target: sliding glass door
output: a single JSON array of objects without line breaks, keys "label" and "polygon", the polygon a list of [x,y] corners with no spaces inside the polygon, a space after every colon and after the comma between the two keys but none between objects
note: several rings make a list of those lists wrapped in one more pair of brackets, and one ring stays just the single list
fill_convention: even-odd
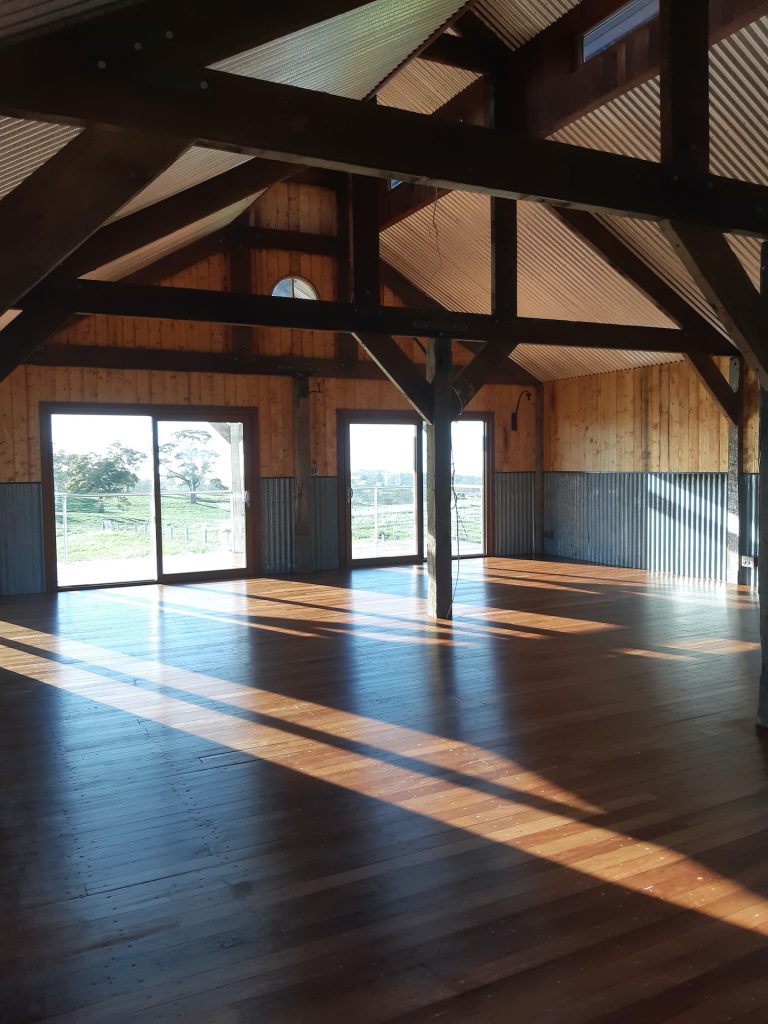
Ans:
[{"label": "sliding glass door", "polygon": [[245,569],[247,565],[246,540],[248,494],[245,487],[244,424],[240,422],[159,419],[157,423],[161,575],[198,574],[214,571]]},{"label": "sliding glass door", "polygon": [[60,407],[43,416],[44,449],[47,453],[46,508],[50,584],[61,588],[225,576],[253,571],[253,531],[250,501],[254,425],[250,413],[242,417],[184,410],[184,414],[105,412],[78,407]]},{"label": "sliding glass door", "polygon": [[415,417],[396,414],[366,415],[350,413],[340,419],[340,439],[344,484],[344,516],[347,563],[353,565],[419,561],[423,558],[420,425]]},{"label": "sliding glass door", "polygon": [[150,416],[81,414],[53,414],[50,419],[53,490],[52,496],[57,582],[60,587],[137,582],[157,579],[157,563],[153,461],[153,422]]}]

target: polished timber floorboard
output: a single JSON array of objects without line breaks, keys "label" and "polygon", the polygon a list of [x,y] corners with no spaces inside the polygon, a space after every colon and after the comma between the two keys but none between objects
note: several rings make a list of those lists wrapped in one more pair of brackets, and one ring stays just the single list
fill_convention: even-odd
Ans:
[{"label": "polished timber floorboard", "polygon": [[0,734],[2,742],[2,1024],[43,1020],[74,1024],[400,1022],[691,1024],[768,1020],[768,749],[752,725],[758,664],[756,604],[749,592],[620,569],[501,559],[462,563],[453,624],[426,622],[422,569],[391,568],[320,577],[78,592],[0,602]]}]

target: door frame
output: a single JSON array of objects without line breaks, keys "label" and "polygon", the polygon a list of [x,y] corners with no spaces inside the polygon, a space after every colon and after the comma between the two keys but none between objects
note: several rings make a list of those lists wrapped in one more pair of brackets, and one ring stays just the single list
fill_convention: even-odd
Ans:
[{"label": "door frame", "polygon": [[[339,543],[340,563],[341,569],[421,564],[424,560],[423,536],[424,532],[422,436],[421,431],[423,420],[415,412],[367,409],[363,410],[339,409],[337,413],[337,469],[339,516]],[[411,424],[417,427],[414,457],[416,474],[417,554],[409,556],[352,560],[351,543],[351,513],[348,497],[348,481],[350,474],[349,427],[354,423],[387,424]]]},{"label": "door frame", "polygon": [[469,421],[482,421],[485,425],[484,436],[485,440],[484,463],[484,505],[483,516],[485,544],[485,550],[483,554],[470,554],[461,556],[461,560],[474,558],[493,557],[495,553],[495,498],[494,489],[495,455],[494,412],[468,412],[462,414],[456,422]]},{"label": "door frame", "polygon": [[[43,537],[46,592],[108,588],[161,583],[179,584],[189,582],[246,578],[257,574],[261,565],[258,436],[258,411],[251,407],[223,406],[200,406],[124,403],[74,402],[41,402],[39,407]],[[155,479],[154,507],[155,511],[157,578],[125,582],[85,584],[59,587],[57,577],[57,558],[54,492],[52,418],[53,414],[143,416],[152,419],[153,472]],[[241,569],[229,569],[179,574],[162,574],[162,553],[159,540],[160,532],[157,449],[157,419],[177,419],[184,422],[203,421],[244,422],[244,485],[250,496],[246,517],[246,566]]]}]

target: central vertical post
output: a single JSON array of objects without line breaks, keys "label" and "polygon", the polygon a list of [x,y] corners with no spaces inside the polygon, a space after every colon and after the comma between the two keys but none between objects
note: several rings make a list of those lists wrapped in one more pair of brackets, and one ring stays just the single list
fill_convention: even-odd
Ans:
[{"label": "central vertical post", "polygon": [[309,382],[305,376],[294,378],[294,517],[295,539],[295,572],[304,573],[311,571],[313,567],[312,545],[311,484],[311,468],[312,464],[311,449]]},{"label": "central vertical post", "polygon": [[[768,730],[768,553],[766,549],[765,539],[768,535],[768,391],[760,381],[759,388],[758,519],[758,590],[760,614],[761,664],[757,718],[757,725]],[[768,242],[763,242],[761,248],[760,271],[760,292],[763,298],[768,299]]]},{"label": "central vertical post", "polygon": [[427,365],[427,379],[433,385],[434,405],[433,423],[426,423],[427,441],[427,557],[428,579],[428,613],[431,618],[448,619],[452,617],[452,556],[451,533],[452,473],[451,438],[452,406],[451,372],[452,368],[451,340],[433,339],[428,342]]}]

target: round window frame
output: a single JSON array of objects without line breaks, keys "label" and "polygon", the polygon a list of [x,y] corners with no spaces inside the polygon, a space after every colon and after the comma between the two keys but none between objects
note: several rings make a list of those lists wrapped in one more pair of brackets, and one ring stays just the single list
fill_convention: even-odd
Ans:
[{"label": "round window frame", "polygon": [[271,297],[287,298],[287,296],[276,296],[275,291],[284,281],[300,282],[314,293],[310,296],[296,296],[295,294],[290,297],[303,301],[320,301],[320,296],[319,291],[309,279],[297,274],[289,274],[282,276],[276,280],[271,289],[270,294]]}]

